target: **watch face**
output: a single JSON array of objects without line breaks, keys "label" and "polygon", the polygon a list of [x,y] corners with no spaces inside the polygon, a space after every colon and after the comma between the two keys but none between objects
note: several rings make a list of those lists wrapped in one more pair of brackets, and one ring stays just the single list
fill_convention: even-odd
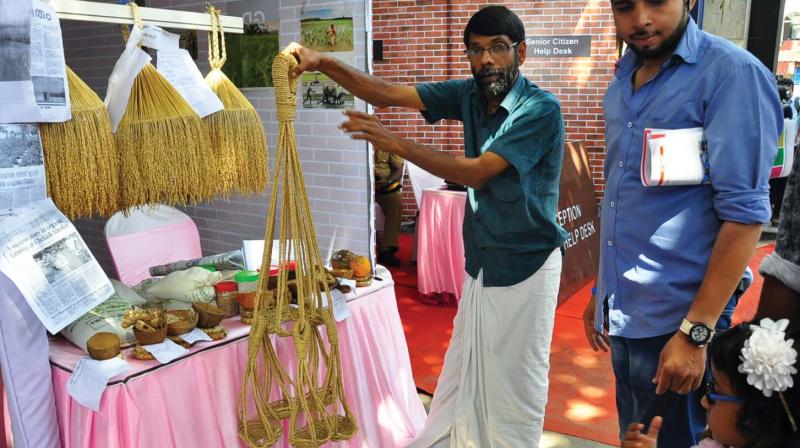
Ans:
[{"label": "watch face", "polygon": [[708,328],[702,325],[696,325],[692,327],[690,333],[690,337],[693,342],[701,344],[707,342],[708,338],[709,338],[710,332]]}]

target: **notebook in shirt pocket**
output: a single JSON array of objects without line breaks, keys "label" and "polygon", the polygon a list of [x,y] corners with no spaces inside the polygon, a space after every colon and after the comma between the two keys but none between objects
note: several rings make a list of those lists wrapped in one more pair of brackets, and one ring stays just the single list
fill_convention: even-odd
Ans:
[{"label": "notebook in shirt pocket", "polygon": [[681,129],[699,127],[703,127],[704,121],[704,112],[703,101],[697,100],[684,101],[673,105],[671,100],[668,101],[650,105],[656,109],[655,113],[650,114],[651,118],[644,123],[644,128],[667,129]]}]

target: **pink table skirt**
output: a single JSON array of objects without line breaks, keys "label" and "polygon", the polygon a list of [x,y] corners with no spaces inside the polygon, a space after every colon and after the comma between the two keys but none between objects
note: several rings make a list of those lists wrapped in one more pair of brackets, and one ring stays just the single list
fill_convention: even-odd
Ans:
[{"label": "pink table skirt", "polygon": [[[230,333],[225,341],[197,344],[189,355],[164,366],[154,361],[129,360],[133,370],[110,381],[102,398],[100,411],[96,413],[80,405],[69,396],[66,386],[72,368],[84,353],[62,339],[51,342],[51,360],[62,447],[134,448],[143,447],[243,447],[237,436],[237,410],[243,370],[246,363],[249,329],[235,317],[222,322]],[[416,435],[424,423],[425,413],[416,392],[405,338],[397,309],[393,283],[385,280],[385,286],[348,302],[351,317],[338,324],[345,394],[358,423],[359,433],[349,441],[325,445],[341,447],[389,447],[401,446]],[[276,337],[276,350],[283,363],[294,359],[294,346],[291,340]],[[276,446],[290,446],[283,438]]]},{"label": "pink table skirt", "polygon": [[466,200],[466,192],[437,189],[423,189],[417,228],[417,261],[418,289],[422,294],[443,293],[453,294],[457,299],[461,297],[465,273],[465,259],[462,232]]}]

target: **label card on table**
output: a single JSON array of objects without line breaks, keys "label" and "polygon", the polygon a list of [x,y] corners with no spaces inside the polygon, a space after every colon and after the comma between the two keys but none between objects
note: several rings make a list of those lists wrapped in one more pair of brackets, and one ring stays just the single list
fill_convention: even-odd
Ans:
[{"label": "label card on table", "polygon": [[207,333],[196,327],[195,329],[188,333],[178,336],[187,343],[192,344],[202,341],[212,341],[212,338],[209,337]]},{"label": "label card on table", "polygon": [[153,355],[161,364],[166,364],[189,352],[188,350],[168,339],[167,339],[160,343],[143,346],[143,348]]},{"label": "label card on table", "polygon": [[336,322],[340,322],[351,316],[348,308],[347,301],[356,297],[356,284],[355,280],[340,279],[339,280],[339,285],[350,287],[350,292],[345,294],[335,288],[331,292],[331,296],[333,304],[333,314]]},{"label": "label card on table", "polygon": [[101,398],[109,379],[115,376],[130,370],[131,366],[124,360],[118,357],[102,361],[94,360],[88,357],[84,357],[80,359],[68,381],[67,386],[68,393],[80,404],[96,412],[99,411]]}]

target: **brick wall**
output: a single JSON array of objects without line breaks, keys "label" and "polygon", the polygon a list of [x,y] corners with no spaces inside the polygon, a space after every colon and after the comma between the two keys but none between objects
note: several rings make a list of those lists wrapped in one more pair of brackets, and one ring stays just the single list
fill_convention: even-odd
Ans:
[{"label": "brick wall", "polygon": [[[604,137],[602,103],[604,92],[613,75],[615,57],[615,32],[608,0],[536,0],[532,1],[497,1],[518,14],[525,25],[526,36],[571,35],[589,34],[593,37],[591,58],[558,58],[540,59],[528,58],[522,68],[522,73],[539,86],[552,92],[560,99],[567,132],[567,140],[585,140],[596,191],[600,197],[603,191],[602,167],[604,156]],[[487,3],[474,0],[373,0],[373,38],[384,40],[384,61],[373,62],[374,74],[393,82],[412,84],[470,77],[469,65],[463,53],[463,29],[472,14]],[[377,114],[397,134],[439,150],[463,155],[461,124],[456,122],[442,122],[433,126],[426,125],[417,112],[394,108],[377,110]],[[412,220],[417,208],[407,178],[404,190],[404,220]]]},{"label": "brick wall", "polygon": [[[371,232],[369,180],[369,156],[364,143],[352,141],[341,133],[337,126],[342,120],[339,111],[309,110],[299,109],[296,120],[296,131],[310,204],[323,257],[331,250],[348,248],[359,253],[369,253]],[[204,254],[218,253],[239,248],[243,239],[263,239],[269,197],[266,193],[258,196],[235,197],[228,201],[221,200],[182,208],[197,222]],[[67,64],[103,98],[109,76],[123,48],[118,25],[62,21]],[[261,115],[270,151],[270,164],[274,162],[277,126],[273,88],[244,89],[245,94]],[[109,253],[103,235],[105,220],[96,218],[77,221],[75,225],[106,272],[113,275]],[[300,39],[300,23],[301,9],[307,2],[303,0],[280,0],[281,47]],[[356,66],[366,69],[365,26],[365,9],[363,3],[353,3],[354,50]],[[205,0],[149,0],[146,6],[204,12]],[[198,66],[202,74],[208,73],[206,32],[198,32]],[[313,0],[314,8],[342,3],[337,1]],[[225,1],[213,1],[215,5],[225,13]],[[357,100],[355,108],[366,111],[366,104]]]}]

